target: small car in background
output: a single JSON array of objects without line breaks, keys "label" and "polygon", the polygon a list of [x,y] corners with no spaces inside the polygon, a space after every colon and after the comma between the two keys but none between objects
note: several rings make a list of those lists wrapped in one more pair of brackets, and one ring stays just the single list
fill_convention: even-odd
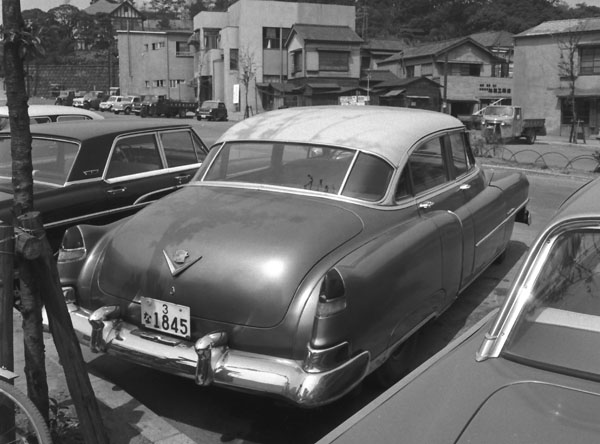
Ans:
[{"label": "small car in background", "polygon": [[[131,214],[153,201],[179,188],[190,180],[206,156],[207,148],[192,127],[186,124],[169,124],[132,120],[104,119],[92,122],[53,123],[31,126],[34,191],[35,207],[41,213],[51,245],[57,249],[64,230],[75,223],[107,223]],[[12,220],[10,213],[12,206],[11,134],[3,130],[0,134],[0,218],[5,221]]]},{"label": "small car in background", "polygon": [[102,101],[106,99],[106,93],[102,91],[91,91],[80,97],[73,99],[72,106],[80,108],[88,109],[92,109],[99,110],[99,106]]},{"label": "small car in background", "polygon": [[124,96],[121,100],[116,102],[112,107],[112,111],[116,114],[122,113],[127,115],[131,114],[135,105],[138,104],[141,106],[141,96]]},{"label": "small car in background", "polygon": [[[95,120],[104,119],[104,117],[96,112],[90,111],[84,109],[54,105],[35,104],[33,105],[28,105],[28,112],[30,120],[30,124],[84,120]],[[0,130],[10,128],[10,124],[8,110],[8,106],[0,106]]]},{"label": "small car in background", "polygon": [[523,173],[487,173],[475,162],[466,129],[459,120],[447,114],[407,108],[329,106],[292,108],[259,114],[233,126],[217,140],[191,183],[122,221],[104,227],[79,225],[66,231],[58,258],[60,278],[78,339],[96,352],[103,352],[194,380],[200,386],[212,385],[278,397],[299,406],[314,407],[333,402],[351,391],[371,372],[386,386],[396,381],[407,372],[403,358],[411,352],[414,336],[423,325],[439,316],[477,276],[505,253],[516,221],[527,222],[528,182]]},{"label": "small car in background", "polygon": [[76,96],[76,91],[74,90],[61,90],[55,100],[55,105],[71,106],[73,101]]},{"label": "small car in background", "polygon": [[114,96],[109,96],[107,100],[100,103],[99,106],[99,111],[112,111],[112,106],[121,101],[123,97],[122,96],[118,96],[112,95]]},{"label": "small car in background", "polygon": [[563,204],[532,245],[503,305],[473,327],[322,439],[319,443],[356,444],[368,442],[387,443],[540,443],[552,444],[600,442],[600,356],[597,352],[600,336],[600,183],[597,178],[577,191]]},{"label": "small car in background", "polygon": [[140,114],[142,107],[143,104],[146,99],[146,96],[144,95],[140,95],[140,100],[138,101],[134,101],[132,109],[132,112],[136,115],[140,115]]},{"label": "small car in background", "polygon": [[222,121],[228,121],[228,114],[226,106],[224,102],[211,100],[203,101],[196,111],[196,117],[198,121],[203,119],[215,121],[217,120]]}]

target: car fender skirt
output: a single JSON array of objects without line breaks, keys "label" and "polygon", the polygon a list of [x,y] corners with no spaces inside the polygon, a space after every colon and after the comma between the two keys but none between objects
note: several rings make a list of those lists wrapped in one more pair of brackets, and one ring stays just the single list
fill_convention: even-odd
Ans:
[{"label": "car fender skirt", "polygon": [[370,360],[370,353],[365,351],[328,370],[317,372],[304,370],[302,361],[281,358],[236,350],[229,348],[227,334],[223,332],[212,332],[194,342],[167,336],[161,333],[140,328],[115,317],[116,311],[107,306],[94,311],[85,310],[73,304],[68,304],[70,315],[76,335],[81,343],[90,347],[92,351],[103,352],[121,359],[168,373],[192,379],[202,386],[212,384],[233,389],[259,393],[285,399],[301,407],[313,408],[333,402],[351,391],[366,376]]}]

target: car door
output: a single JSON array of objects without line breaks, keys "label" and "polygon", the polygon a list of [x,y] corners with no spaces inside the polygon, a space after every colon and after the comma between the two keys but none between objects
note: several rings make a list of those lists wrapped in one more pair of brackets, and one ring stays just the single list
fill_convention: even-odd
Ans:
[{"label": "car door", "polygon": [[463,232],[458,236],[443,238],[446,259],[443,279],[448,290],[453,289],[457,290],[465,276],[471,275],[474,251],[473,241],[474,233],[474,225],[472,213],[467,205],[468,199],[467,193],[471,186],[468,175],[461,173],[457,174],[454,157],[452,153],[448,134],[441,134],[424,141],[412,151],[408,159],[408,166],[410,171],[412,191],[421,217],[428,217],[440,211],[449,212],[459,221]]},{"label": "car door", "polygon": [[[158,132],[151,132],[118,137],[114,142],[104,174],[104,192],[107,206],[113,213],[123,216],[130,214],[154,199],[147,196],[162,195],[174,190],[176,186],[163,161],[159,148]],[[141,198],[143,205],[138,203]]]},{"label": "car door", "polygon": [[448,141],[451,146],[452,156],[456,175],[466,201],[466,206],[472,217],[474,231],[473,236],[465,240],[465,249],[472,252],[472,265],[466,268],[471,270],[464,275],[462,286],[468,285],[497,255],[504,244],[505,233],[502,224],[506,216],[506,205],[501,189],[487,184],[484,174],[476,164],[466,134],[460,133],[455,133],[448,136]]}]

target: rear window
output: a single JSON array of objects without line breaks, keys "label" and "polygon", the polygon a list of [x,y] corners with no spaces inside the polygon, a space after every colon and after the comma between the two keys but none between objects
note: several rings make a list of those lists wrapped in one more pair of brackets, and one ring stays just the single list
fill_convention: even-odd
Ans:
[{"label": "rear window", "polygon": [[369,201],[378,201],[385,195],[393,170],[387,162],[372,155],[345,148],[328,147],[293,143],[237,142],[224,145],[205,174],[203,180],[208,181],[234,182],[292,188],[346,196]]}]

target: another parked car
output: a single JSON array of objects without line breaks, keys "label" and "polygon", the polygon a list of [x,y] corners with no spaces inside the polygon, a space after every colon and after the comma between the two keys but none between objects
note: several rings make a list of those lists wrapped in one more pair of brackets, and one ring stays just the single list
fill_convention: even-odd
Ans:
[{"label": "another parked car", "polygon": [[[41,212],[51,244],[58,249],[63,232],[67,227],[81,222],[106,223],[128,215],[188,182],[200,165],[206,154],[206,147],[190,125],[180,124],[165,124],[107,119],[90,122],[55,123],[31,126],[35,209]],[[0,220],[11,221],[10,212],[12,201],[11,137],[9,133],[3,131],[0,135],[0,190],[2,194],[0,204]]]},{"label": "another parked car", "polygon": [[224,103],[219,101],[209,100],[203,102],[196,111],[196,116],[197,120],[205,119],[210,120],[216,120],[227,121],[228,117],[227,109]]},{"label": "another parked car", "polygon": [[100,103],[99,106],[99,110],[102,111],[112,111],[112,106],[121,101],[123,97],[121,96],[109,96],[107,100]]},{"label": "another parked car", "polygon": [[[31,124],[41,123],[60,122],[79,120],[94,120],[105,119],[102,115],[89,110],[53,105],[37,105],[28,105],[28,112]],[[10,128],[9,115],[7,106],[0,106],[0,129],[5,129]]]},{"label": "another parked car", "polygon": [[134,101],[133,107],[132,108],[132,112],[136,115],[140,115],[141,109],[143,104],[146,99],[146,97],[145,95],[141,95],[139,101]]},{"label": "another parked car", "polygon": [[385,443],[548,443],[600,443],[600,423],[597,418],[600,407],[600,355],[596,352],[600,338],[600,182],[596,180],[578,191],[563,204],[554,218],[541,232],[531,248],[503,306],[471,329],[320,441],[339,444],[372,442]]},{"label": "another parked car", "polygon": [[112,107],[112,111],[116,114],[122,113],[127,115],[131,114],[135,105],[138,104],[141,106],[141,96],[124,96],[121,101],[117,101]]},{"label": "another parked car", "polygon": [[102,101],[106,99],[106,93],[102,91],[91,91],[80,97],[73,99],[72,106],[87,109],[92,109],[99,110],[99,106]]},{"label": "another parked car", "polygon": [[104,227],[81,225],[67,230],[57,263],[77,337],[93,349],[195,380],[196,384],[220,386],[276,396],[306,407],[320,406],[344,396],[374,370],[386,385],[400,378],[406,370],[400,358],[416,330],[450,306],[460,292],[506,250],[515,220],[527,221],[528,181],[522,173],[486,174],[474,159],[465,128],[456,118],[442,113],[404,108],[332,106],[297,108],[264,113],[234,125],[217,141],[192,183],[121,222]]},{"label": "another parked car", "polygon": [[76,91],[74,90],[61,90],[55,100],[55,105],[71,106],[74,98],[76,97]]}]

